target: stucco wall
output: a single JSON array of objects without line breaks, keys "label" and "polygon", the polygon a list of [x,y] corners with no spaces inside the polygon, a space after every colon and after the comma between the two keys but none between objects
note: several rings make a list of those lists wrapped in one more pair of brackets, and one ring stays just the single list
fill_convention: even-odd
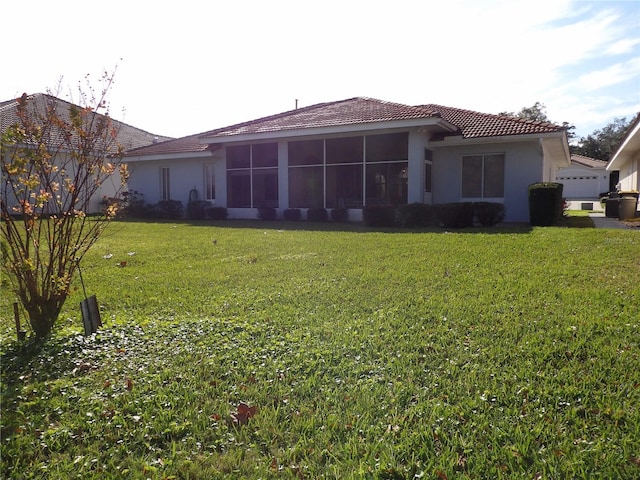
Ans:
[{"label": "stucco wall", "polygon": [[143,195],[143,200],[148,204],[154,204],[161,200],[160,176],[161,168],[170,167],[170,187],[171,199],[181,201],[186,209],[190,192],[195,187],[198,191],[200,199],[204,199],[205,186],[204,181],[204,164],[215,164],[216,204],[226,205],[226,184],[225,180],[226,174],[223,161],[218,157],[210,157],[208,158],[188,158],[169,160],[138,161],[129,163],[130,178],[128,184],[128,189],[137,191]]},{"label": "stucco wall", "polygon": [[640,190],[640,151],[634,157],[622,164],[619,171],[620,173],[619,179],[620,185],[620,190],[624,191],[635,190]]},{"label": "stucco wall", "polygon": [[537,141],[528,142],[451,146],[432,146],[434,151],[433,160],[433,204],[464,201],[461,197],[462,159],[464,155],[499,153],[505,153],[505,181],[504,202],[506,210],[505,222],[529,222],[528,199],[528,185],[541,180],[543,173],[542,151]]},{"label": "stucco wall", "polygon": [[[118,168],[113,174],[105,178],[103,183],[99,187],[90,199],[86,213],[91,214],[100,212],[102,208],[101,204],[103,197],[112,197],[122,190],[121,179]],[[75,174],[74,163],[68,156],[59,153],[58,161],[54,161],[54,165],[59,169],[65,168],[67,173],[63,176],[52,172],[50,180],[64,185],[64,178],[73,179]],[[18,203],[10,188],[4,190],[4,183],[2,194],[8,205],[12,207]],[[4,161],[9,162],[8,156]],[[2,177],[2,183],[6,179]]]}]

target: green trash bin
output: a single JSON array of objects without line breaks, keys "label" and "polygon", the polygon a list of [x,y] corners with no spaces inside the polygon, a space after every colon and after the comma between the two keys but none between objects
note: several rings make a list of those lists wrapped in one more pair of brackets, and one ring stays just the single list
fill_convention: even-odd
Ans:
[{"label": "green trash bin", "polygon": [[621,220],[634,218],[636,213],[637,203],[637,197],[633,196],[624,196],[619,199],[618,215]]}]

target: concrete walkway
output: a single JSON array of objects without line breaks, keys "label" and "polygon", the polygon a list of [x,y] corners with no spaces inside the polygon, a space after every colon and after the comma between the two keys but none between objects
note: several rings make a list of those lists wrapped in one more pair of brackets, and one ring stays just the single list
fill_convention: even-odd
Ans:
[{"label": "concrete walkway", "polygon": [[[604,213],[590,213],[589,216],[593,222],[596,228],[622,229],[630,229],[633,228],[623,222],[615,218],[606,217]],[[639,228],[634,230],[640,230]]]}]

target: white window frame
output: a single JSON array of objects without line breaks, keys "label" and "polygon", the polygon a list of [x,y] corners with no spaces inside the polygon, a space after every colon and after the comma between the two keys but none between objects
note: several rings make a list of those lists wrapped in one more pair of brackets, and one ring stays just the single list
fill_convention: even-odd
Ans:
[{"label": "white window frame", "polygon": [[215,203],[216,197],[215,174],[215,164],[205,164],[203,167],[203,182],[204,200],[210,201]]},{"label": "white window frame", "polygon": [[[506,154],[503,152],[493,152],[489,153],[466,154],[462,156],[460,166],[461,166],[460,187],[460,197],[465,201],[490,201],[499,203],[504,202],[506,175]],[[502,196],[498,197],[488,197],[484,195],[485,187],[484,177],[485,167],[485,158],[492,156],[503,156],[503,181]],[[477,157],[482,157],[481,186],[481,196],[465,197],[463,192],[464,178],[464,157]]]}]

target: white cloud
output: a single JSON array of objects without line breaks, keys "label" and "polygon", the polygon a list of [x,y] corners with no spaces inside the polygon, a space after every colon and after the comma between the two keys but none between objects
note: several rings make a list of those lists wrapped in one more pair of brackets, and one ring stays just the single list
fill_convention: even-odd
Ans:
[{"label": "white cloud", "polygon": [[[326,0],[322,2],[279,1],[207,2],[183,0],[179,3],[160,2],[153,4],[116,0],[98,13],[90,14],[81,0],[24,0],[3,5],[3,18],[19,18],[23,11],[37,12],[29,21],[29,35],[25,35],[19,22],[7,22],[3,35],[16,41],[15,51],[25,55],[13,55],[0,84],[0,100],[25,92],[41,91],[54,84],[61,74],[70,83],[120,62],[112,97],[114,114],[126,106],[126,122],[156,133],[172,135],[190,134],[291,109],[298,98],[300,106],[362,95],[412,104],[437,103],[488,112],[515,111],[541,100],[553,120],[581,123],[602,113],[602,98],[613,96],[612,85],[626,108],[638,107],[640,94],[629,87],[640,82],[640,42],[639,7],[635,2],[621,3],[556,0],[455,0],[446,2]],[[38,55],[43,45],[56,44],[55,55]],[[80,39],[77,28],[52,29],[51,25],[82,25]]]},{"label": "white cloud", "polygon": [[588,92],[619,84],[639,76],[640,68],[640,58],[634,58],[629,61],[615,64],[599,70],[589,72],[579,76],[576,80],[576,86],[584,92]]}]

